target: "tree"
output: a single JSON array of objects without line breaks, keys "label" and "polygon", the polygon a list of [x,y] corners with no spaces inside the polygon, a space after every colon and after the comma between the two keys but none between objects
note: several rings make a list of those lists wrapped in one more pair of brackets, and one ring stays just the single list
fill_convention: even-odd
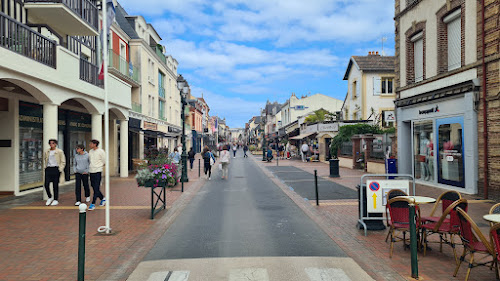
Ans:
[{"label": "tree", "polygon": [[311,114],[309,115],[305,118],[305,122],[309,124],[312,123],[322,122],[327,121],[331,121],[335,119],[335,114],[330,112],[326,110],[321,108],[321,109],[315,111]]}]

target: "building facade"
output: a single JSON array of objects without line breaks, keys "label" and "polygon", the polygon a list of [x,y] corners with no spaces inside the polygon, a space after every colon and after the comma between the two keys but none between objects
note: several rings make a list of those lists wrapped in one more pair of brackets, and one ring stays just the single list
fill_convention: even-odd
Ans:
[{"label": "building facade", "polygon": [[[7,28],[0,29],[0,41],[0,101],[2,122],[0,154],[4,160],[1,172],[4,179],[0,185],[0,193],[20,195],[42,190],[43,172],[42,154],[48,147],[48,139],[55,139],[59,140],[59,147],[65,152],[67,165],[64,173],[67,181],[73,178],[71,166],[76,144],[84,144],[87,148],[90,139],[98,139],[104,147],[103,136],[104,93],[102,86],[104,81],[98,79],[100,61],[98,52],[99,12],[96,1],[84,0],[85,5],[83,9],[70,3],[39,1],[19,1],[9,0],[0,2],[0,25]],[[110,122],[110,130],[116,136],[119,129],[117,123],[127,130],[127,121],[129,116],[131,84],[123,81],[118,74],[110,72],[108,76],[108,90]],[[126,137],[109,139],[123,149],[114,151],[110,160],[114,168],[109,171],[116,173],[119,165],[124,171],[128,170],[126,161],[118,163],[118,154],[126,155]]]},{"label": "building facade", "polygon": [[383,127],[389,127],[394,126],[395,121],[394,106],[395,93],[394,80],[394,62],[395,58],[392,56],[382,56],[375,52],[370,52],[368,56],[352,56],[349,61],[347,69],[343,79],[348,82],[348,90],[342,108],[343,120],[370,120],[374,121]]},{"label": "building facade", "polygon": [[[500,166],[495,164],[496,154],[487,154],[495,149],[495,142],[487,137],[496,134],[493,126],[488,133],[488,122],[494,126],[497,118],[495,108],[499,106],[496,97],[499,91],[499,41],[498,33],[499,1],[452,0],[428,1],[403,1],[397,0],[395,17],[396,23],[396,74],[398,149],[398,155],[411,155],[411,157],[399,157],[399,172],[412,174],[421,183],[468,193],[476,193],[490,189],[497,190],[500,186],[500,177],[491,172],[498,170]],[[488,116],[483,124],[483,114]],[[483,14],[485,18],[484,26],[482,20]]]}]

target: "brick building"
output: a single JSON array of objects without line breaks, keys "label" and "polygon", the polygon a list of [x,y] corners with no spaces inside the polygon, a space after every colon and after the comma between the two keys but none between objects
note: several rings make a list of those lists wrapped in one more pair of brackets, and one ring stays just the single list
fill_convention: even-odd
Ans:
[{"label": "brick building", "polygon": [[[500,0],[395,0],[396,106],[398,134],[398,154],[406,157],[399,157],[399,172],[413,174],[420,183],[468,193],[482,193],[486,192],[500,194],[500,161],[500,128],[498,108],[500,107],[499,80],[499,40],[500,36],[499,17]],[[486,124],[482,121],[485,113]]]}]

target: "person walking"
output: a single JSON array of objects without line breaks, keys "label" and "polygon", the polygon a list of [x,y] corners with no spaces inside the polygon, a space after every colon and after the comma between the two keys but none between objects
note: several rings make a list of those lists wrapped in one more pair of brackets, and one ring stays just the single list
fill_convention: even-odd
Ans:
[{"label": "person walking", "polygon": [[232,149],[233,151],[233,158],[236,158],[236,153],[238,148],[236,144],[237,143],[233,143]]},{"label": "person walking", "polygon": [[309,150],[309,147],[306,142],[303,142],[302,146],[301,147],[301,152],[302,160],[303,162],[307,162],[306,160],[307,154]]},{"label": "person walking", "polygon": [[[64,183],[64,170],[66,163],[66,158],[63,151],[61,149],[57,148],[58,142],[56,139],[50,139],[49,142],[50,149],[46,151],[44,157],[45,175],[44,186],[48,197],[49,197],[45,204],[48,206],[55,206],[59,204],[58,200],[59,192],[59,182]],[[54,195],[50,192],[50,183],[52,183]]]},{"label": "person walking", "polygon": [[228,168],[230,160],[230,157],[229,146],[224,146],[222,151],[221,152],[220,156],[220,160],[222,167],[222,174],[221,178],[224,179],[228,179]]},{"label": "person walking", "polygon": [[180,148],[176,147],[172,153],[170,153],[169,157],[171,158],[173,163],[175,164],[179,164],[181,157],[181,155],[178,150]]},{"label": "person walking", "polygon": [[244,144],[243,148],[244,154],[244,158],[248,158],[247,152],[248,150],[248,145],[246,144]]},{"label": "person walking", "polygon": [[266,159],[267,157],[267,162],[271,162],[273,158],[272,147],[273,146],[268,146],[267,154],[266,157],[267,155]]},{"label": "person walking", "polygon": [[100,200],[100,206],[105,206],[106,200],[104,196],[100,190],[103,168],[106,163],[106,156],[104,150],[98,147],[99,141],[94,139],[90,141],[89,161],[90,162],[89,167],[90,180],[93,191],[93,197],[92,202],[88,210],[90,211],[95,209],[95,204],[98,197]]},{"label": "person walking", "polygon": [[195,156],[196,154],[192,146],[190,150],[188,153],[188,158],[190,162],[190,169],[193,170],[193,164],[195,160]]},{"label": "person walking", "polygon": [[86,202],[90,202],[89,174],[89,167],[90,163],[89,158],[89,154],[85,150],[84,146],[80,144],[76,146],[76,153],[74,157],[74,161],[73,168],[75,175],[75,189],[76,201],[75,206],[79,206],[81,203],[81,186],[83,182],[85,198],[86,196]]},{"label": "person walking", "polygon": [[202,155],[203,155],[204,163],[204,172],[208,180],[211,180],[211,169],[213,165],[214,163],[215,165],[215,158],[213,154],[209,149],[208,146],[205,146]]}]

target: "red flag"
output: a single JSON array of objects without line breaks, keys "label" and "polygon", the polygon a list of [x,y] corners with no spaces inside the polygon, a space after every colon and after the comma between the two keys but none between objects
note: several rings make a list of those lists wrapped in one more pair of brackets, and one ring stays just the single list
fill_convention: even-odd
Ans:
[{"label": "red flag", "polygon": [[98,80],[104,80],[104,61],[100,67],[98,78]]}]

